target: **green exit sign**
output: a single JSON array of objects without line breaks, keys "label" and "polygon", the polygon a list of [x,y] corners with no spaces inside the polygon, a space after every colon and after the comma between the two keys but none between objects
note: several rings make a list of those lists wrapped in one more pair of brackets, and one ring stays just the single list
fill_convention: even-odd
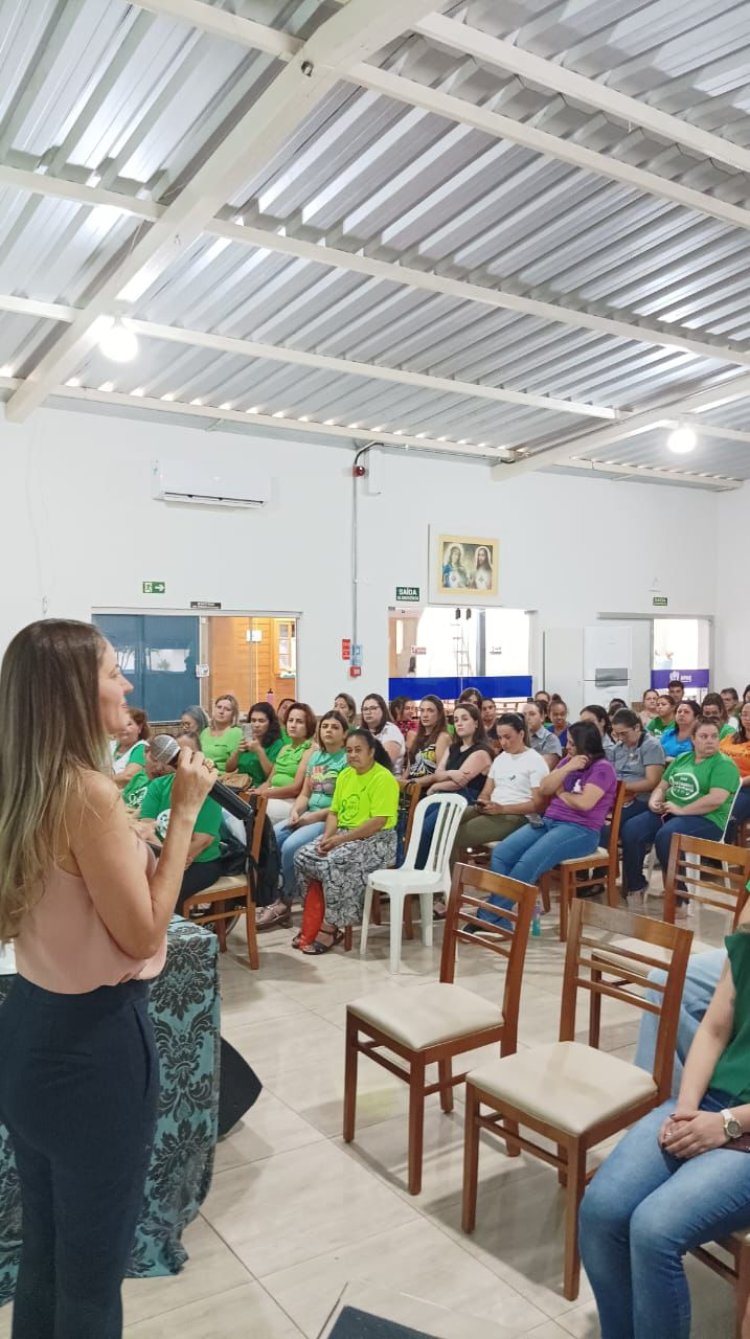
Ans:
[{"label": "green exit sign", "polygon": [[396,586],[396,600],[400,602],[420,602],[420,588],[412,586]]},{"label": "green exit sign", "polygon": [[664,596],[653,596],[653,606],[658,607],[668,607],[668,597]]},{"label": "green exit sign", "polygon": [[166,583],[163,581],[144,581],[142,584],[142,593],[150,595],[164,595],[166,592]]}]

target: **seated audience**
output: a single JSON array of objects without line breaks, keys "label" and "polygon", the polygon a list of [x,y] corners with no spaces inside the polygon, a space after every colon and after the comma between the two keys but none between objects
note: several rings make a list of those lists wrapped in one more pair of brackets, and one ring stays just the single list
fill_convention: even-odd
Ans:
[{"label": "seated audience", "polygon": [[209,726],[209,718],[207,714],[200,705],[186,707],[182,713],[180,721],[180,730],[187,733],[194,733],[200,739],[201,734]]},{"label": "seated audience", "polygon": [[[325,916],[315,940],[301,950],[307,955],[320,955],[328,952],[342,940],[345,926],[360,923],[368,875],[376,870],[392,866],[396,851],[396,823],[399,789],[391,770],[391,761],[383,746],[363,727],[349,733],[346,742],[347,766],[340,772],[326,818],[324,834],[314,842],[299,849],[294,858],[295,876],[302,897],[313,880],[321,883],[325,902]],[[301,946],[298,935],[294,944]]]},{"label": "seated audience", "polygon": [[281,854],[281,869],[282,885],[280,897],[257,912],[257,927],[264,930],[291,923],[290,911],[296,890],[294,858],[297,851],[323,835],[327,811],[330,806],[339,774],[348,761],[345,746],[348,727],[346,719],[333,709],[322,716],[317,729],[318,747],[309,751],[307,758],[302,788],[290,811],[288,818],[276,824],[274,831]]},{"label": "seated audience", "polygon": [[719,693],[709,692],[704,697],[699,709],[703,719],[715,721],[719,726],[721,739],[734,734],[738,726],[738,721],[729,722],[726,706],[723,698]]},{"label": "seated audience", "polygon": [[750,701],[741,705],[739,727],[733,734],[724,734],[720,741],[720,751],[731,759],[737,766],[741,780],[732,809],[731,820],[727,833],[727,841],[735,841],[737,837],[737,825],[750,820]]},{"label": "seated audience", "polygon": [[468,703],[476,706],[480,713],[483,700],[483,696],[478,688],[471,686],[463,690],[458,699],[456,705]]},{"label": "seated audience", "polygon": [[421,700],[418,711],[418,722],[415,730],[411,732],[406,741],[405,778],[410,784],[425,788],[432,784],[437,766],[437,760],[450,748],[451,738],[448,729],[444,705],[441,699],[434,695],[427,695]]},{"label": "seated audience", "polygon": [[649,797],[662,779],[665,765],[665,755],[658,738],[643,728],[640,717],[633,711],[626,708],[616,712],[612,722],[613,745],[608,755],[613,766],[618,780],[625,784],[626,796],[621,818],[621,825],[625,825],[638,815],[647,812]]},{"label": "seated audience", "polygon": [[676,709],[684,699],[684,686],[679,679],[671,679],[668,685],[667,693]]},{"label": "seated audience", "polygon": [[551,695],[545,690],[537,690],[533,699],[539,708],[543,724],[549,725],[549,711],[551,703]]},{"label": "seated audience", "polygon": [[389,704],[390,715],[393,722],[398,728],[406,740],[417,726],[417,712],[416,703],[411,699],[401,696],[392,700]]},{"label": "seated audience", "polygon": [[627,709],[629,705],[620,697],[613,697],[610,701],[608,708],[608,714],[610,718],[616,711],[624,708]]},{"label": "seated audience", "polygon": [[295,704],[295,699],[289,698],[283,698],[276,709],[281,731],[282,740],[285,744],[289,742],[289,737],[286,727],[287,719],[290,711]]},{"label": "seated audience", "polygon": [[346,693],[339,693],[334,700],[333,709],[340,712],[344,717],[347,722],[347,728],[351,728],[357,725],[357,709],[355,701],[353,697]]},{"label": "seated audience", "polygon": [[492,745],[495,752],[499,751],[499,740],[497,728],[497,718],[498,716],[496,702],[493,698],[483,698],[480,708],[481,717],[486,736]]},{"label": "seated audience", "polygon": [[736,689],[731,687],[721,690],[721,696],[724,703],[728,718],[731,723],[732,717],[737,724],[733,727],[736,729],[740,719],[741,703]]},{"label": "seated audience", "polygon": [[[568,728],[568,756],[540,781],[539,798],[548,803],[539,824],[527,824],[494,847],[491,858],[491,871],[536,886],[542,876],[565,859],[585,857],[595,852],[600,842],[601,831],[612,808],[617,784],[614,769],[605,756],[601,736],[597,726],[590,722],[577,722]],[[479,918],[497,922],[498,918],[485,910],[479,912]],[[489,900],[500,907],[508,903],[494,895]]]},{"label": "seated audience", "polygon": [[239,747],[242,742],[243,734],[238,724],[239,718],[239,705],[236,698],[231,694],[223,694],[215,700],[209,725],[200,733],[200,747],[203,754],[213,762],[220,773],[225,772],[228,759]]},{"label": "seated audience", "polygon": [[648,847],[653,841],[662,870],[666,871],[672,835],[676,832],[707,840],[721,841],[739,783],[739,772],[731,759],[719,751],[719,730],[714,722],[700,722],[695,731],[693,751],[673,759],[666,768],[662,780],[650,796],[648,810],[629,821],[621,832],[623,883],[623,891],[631,906],[641,907],[647,883],[643,875],[643,864]]},{"label": "seated audience", "polygon": [[539,806],[537,792],[542,779],[548,775],[548,767],[541,755],[529,746],[524,717],[516,713],[502,713],[497,720],[498,739],[501,751],[492,763],[485,784],[475,804],[467,807],[462,817],[452,854],[451,864],[464,861],[467,849],[502,840],[527,822],[528,816],[537,813]]},{"label": "seated audience", "polygon": [[393,773],[397,777],[401,777],[406,749],[405,739],[398,727],[391,719],[388,707],[382,696],[378,694],[369,694],[363,701],[361,707],[361,717],[363,725],[383,746],[391,761]]},{"label": "seated audience", "polygon": [[657,714],[650,722],[646,728],[652,733],[660,737],[664,731],[674,724],[675,718],[675,708],[671,698],[665,693],[660,693],[658,697]]},{"label": "seated audience", "polygon": [[675,711],[675,719],[672,725],[668,725],[657,737],[668,761],[680,756],[692,752],[694,732],[701,715],[701,710],[697,703],[686,699],[678,705]]},{"label": "seated audience", "polygon": [[111,759],[113,780],[120,789],[126,787],[133,777],[143,770],[145,763],[145,744],[150,734],[148,718],[144,710],[137,708],[127,708],[128,723],[120,732],[119,737],[111,744]]},{"label": "seated audience", "polygon": [[[455,738],[440,758],[427,792],[428,796],[442,792],[456,792],[466,798],[470,806],[475,804],[481,792],[494,755],[490,742],[486,739],[478,707],[469,701],[456,706],[454,713]],[[427,809],[424,817],[421,837],[416,859],[416,868],[425,868],[438,811],[434,806]],[[440,903],[436,909],[438,915],[444,915],[444,906]]]},{"label": "seated audience", "polygon": [[750,684],[748,684],[743,691],[742,700],[744,702],[750,701]]},{"label": "seated audience", "polygon": [[562,747],[560,741],[553,731],[547,728],[544,723],[542,709],[536,701],[528,701],[523,708],[523,712],[528,728],[530,746],[545,759],[547,766],[551,770],[556,766],[562,755]]},{"label": "seated audience", "polygon": [[599,729],[605,753],[609,756],[613,746],[610,715],[600,704],[593,704],[582,708],[579,719],[583,721],[589,720]]},{"label": "seated audience", "polygon": [[256,794],[268,796],[267,817],[272,825],[287,819],[304,783],[308,749],[312,746],[317,724],[316,717],[308,704],[295,702],[289,710],[286,720],[288,742],[282,746],[277,756],[270,777],[256,788]]},{"label": "seated audience", "polygon": [[659,695],[655,689],[649,688],[643,693],[642,702],[642,709],[640,713],[640,719],[644,728],[648,728],[652,721],[658,717],[658,711]]},{"label": "seated audience", "polygon": [[653,1339],[688,1339],[691,1332],[691,1307],[683,1257],[696,1245],[727,1238],[750,1223],[750,1158],[731,1152],[731,1140],[750,1129],[750,938],[744,926],[727,939],[729,962],[688,1054],[677,1100],[671,1098],[633,1125],[599,1169],[582,1199],[579,1222],[582,1260],[595,1295],[603,1339]]},{"label": "seated audience", "polygon": [[248,713],[248,725],[243,732],[243,740],[226,761],[226,773],[239,773],[248,776],[251,789],[264,784],[271,774],[275,763],[282,748],[281,727],[274,709],[266,700],[252,705]]},{"label": "seated audience", "polygon": [[559,696],[555,695],[551,699],[549,711],[549,716],[552,730],[557,738],[564,754],[567,745],[568,733],[568,709],[566,704]]},{"label": "seated audience", "polygon": [[[222,864],[220,858],[220,836],[222,821],[222,807],[209,795],[205,800],[197,816],[190,845],[188,860],[176,906],[178,914],[187,897],[207,889],[222,876]],[[136,829],[141,837],[151,843],[162,844],[166,835],[170,817],[172,788],[176,777],[173,770],[153,764],[147,758],[147,767],[153,775],[142,798],[139,819]],[[183,735],[176,737],[180,746],[193,750],[195,746],[195,735]]]}]

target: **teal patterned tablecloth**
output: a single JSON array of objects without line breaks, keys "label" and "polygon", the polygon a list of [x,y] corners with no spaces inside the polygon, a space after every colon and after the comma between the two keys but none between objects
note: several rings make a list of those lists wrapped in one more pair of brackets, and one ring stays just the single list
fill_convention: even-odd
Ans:
[{"label": "teal patterned tablecloth", "polygon": [[[180,1238],[185,1227],[195,1218],[210,1186],[217,1134],[220,1048],[220,1002],[218,978],[218,941],[211,932],[176,917],[169,926],[167,960],[161,976],[153,982],[149,1005],[160,1059],[161,1090],[155,1143],[142,1210],[127,1276],[150,1277],[178,1273],[188,1257]],[[0,1123],[0,1306],[12,1300],[21,1238],[20,1192],[9,1135]],[[0,1006],[11,988],[13,976],[0,976]]]}]

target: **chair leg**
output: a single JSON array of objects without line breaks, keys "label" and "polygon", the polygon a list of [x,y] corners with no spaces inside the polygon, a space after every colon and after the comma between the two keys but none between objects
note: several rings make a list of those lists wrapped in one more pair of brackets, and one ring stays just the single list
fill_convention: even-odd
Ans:
[{"label": "chair leg", "polygon": [[402,894],[392,893],[390,898],[391,904],[391,913],[389,931],[390,956],[389,969],[392,974],[398,973],[400,968],[402,927],[403,919]]},{"label": "chair leg", "polygon": [[219,944],[220,953],[226,953],[227,949],[227,924],[226,920],[220,920],[215,923],[215,929]]},{"label": "chair leg", "polygon": [[347,1013],[345,1051],[345,1073],[343,1119],[343,1140],[348,1143],[353,1140],[355,1132],[357,1086],[358,1056],[357,1044],[358,1036],[358,1025],[355,1016]]},{"label": "chair leg", "polygon": [[548,873],[543,875],[540,881],[539,886],[542,901],[543,911],[548,914],[551,908],[550,893],[550,875]]},{"label": "chair leg", "polygon": [[421,928],[422,943],[426,947],[432,947],[434,938],[433,905],[433,894],[419,894],[420,904]]},{"label": "chair leg", "polygon": [[353,946],[353,925],[347,925],[344,930],[344,949],[347,953],[351,951]]},{"label": "chair leg", "polygon": [[740,1249],[737,1265],[736,1310],[736,1339],[747,1339],[750,1334],[750,1320],[745,1324],[745,1315],[750,1299],[750,1248],[743,1244]]},{"label": "chair leg", "polygon": [[416,1195],[421,1192],[423,1159],[425,1064],[421,1057],[413,1057],[410,1064],[409,1087],[408,1179],[409,1194]]},{"label": "chair leg", "polygon": [[413,940],[414,936],[413,909],[413,903],[411,895],[406,895],[404,899],[403,920],[404,932],[406,940]]},{"label": "chair leg", "polygon": [[559,937],[561,942],[567,942],[567,937],[569,909],[573,891],[571,886],[572,882],[571,872],[563,867],[560,872],[560,914]]},{"label": "chair leg", "polygon": [[[597,992],[592,991],[590,1001],[589,1024],[589,1045],[598,1050],[600,1035],[601,1011],[602,996]],[[602,973],[592,967],[590,977],[592,984],[602,980]]]},{"label": "chair leg", "polygon": [[578,1217],[580,1204],[585,1190],[586,1152],[580,1141],[576,1141],[568,1150],[568,1182],[566,1196],[565,1230],[564,1295],[569,1302],[575,1300],[579,1293],[581,1264],[578,1243]]},{"label": "chair leg", "polygon": [[360,946],[360,956],[364,958],[366,951],[373,898],[373,888],[369,880],[366,888],[363,909]]},{"label": "chair leg", "polygon": [[476,1088],[468,1081],[465,1087],[465,1113],[462,1230],[466,1233],[473,1233],[476,1222],[476,1215],[478,1183],[479,1135],[478,1119],[480,1106]]},{"label": "chair leg", "polygon": [[258,970],[260,965],[258,945],[256,907],[254,901],[249,897],[245,914],[246,926],[246,937],[249,963],[252,970]]},{"label": "chair leg", "polygon": [[439,1080],[441,1085],[440,1094],[440,1100],[442,1111],[447,1114],[453,1111],[454,1107],[454,1092],[452,1082],[452,1062],[450,1057],[446,1059],[438,1062],[438,1068]]}]

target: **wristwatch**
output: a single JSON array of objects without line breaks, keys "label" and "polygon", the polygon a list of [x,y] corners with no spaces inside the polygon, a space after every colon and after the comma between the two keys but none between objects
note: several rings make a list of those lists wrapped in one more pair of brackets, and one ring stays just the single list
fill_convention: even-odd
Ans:
[{"label": "wristwatch", "polygon": [[727,1140],[732,1140],[741,1136],[743,1132],[742,1127],[740,1123],[729,1109],[725,1109],[720,1112],[723,1120],[724,1129]]}]

